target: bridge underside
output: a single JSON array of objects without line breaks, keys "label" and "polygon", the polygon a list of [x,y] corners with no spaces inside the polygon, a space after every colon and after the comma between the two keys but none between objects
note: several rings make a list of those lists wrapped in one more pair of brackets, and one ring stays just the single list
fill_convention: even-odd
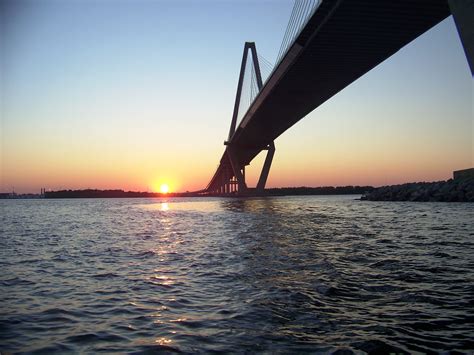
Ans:
[{"label": "bridge underside", "polygon": [[[261,90],[230,139],[221,160],[218,168],[206,190],[211,193],[225,190],[225,181],[239,180],[235,173],[236,166],[241,172],[262,150],[267,150],[276,138],[309,113],[422,34],[450,15],[450,10],[446,0],[374,0],[370,1],[334,0],[325,0],[309,20]],[[236,191],[243,193],[246,187],[242,182]],[[234,187],[239,185],[238,181],[232,183]]]}]

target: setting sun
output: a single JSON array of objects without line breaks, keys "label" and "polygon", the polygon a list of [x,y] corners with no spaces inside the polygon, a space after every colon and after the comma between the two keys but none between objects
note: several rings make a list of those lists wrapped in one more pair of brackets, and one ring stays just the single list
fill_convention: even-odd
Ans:
[{"label": "setting sun", "polygon": [[160,177],[156,178],[149,183],[153,192],[163,194],[167,194],[172,192],[176,192],[179,187],[179,185],[177,185],[176,181],[173,177],[167,176],[165,177]]}]

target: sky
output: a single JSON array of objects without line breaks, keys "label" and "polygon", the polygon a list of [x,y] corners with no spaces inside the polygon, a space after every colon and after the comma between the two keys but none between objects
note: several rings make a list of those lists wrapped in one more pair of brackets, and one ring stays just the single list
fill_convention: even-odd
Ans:
[{"label": "sky", "polygon": [[[244,42],[255,41],[259,54],[274,64],[293,6],[293,1],[227,1],[75,0],[7,1],[0,2],[0,140],[0,191],[37,192],[42,188],[54,190],[92,188],[155,191],[165,182],[172,191],[191,191],[204,188],[214,173],[222,154],[230,125]],[[319,107],[275,140],[276,152],[266,187],[306,186],[383,185],[417,181],[435,181],[451,178],[453,170],[473,167],[473,80],[453,20],[450,16]],[[247,185],[255,186],[264,155],[257,157],[247,169]]]}]

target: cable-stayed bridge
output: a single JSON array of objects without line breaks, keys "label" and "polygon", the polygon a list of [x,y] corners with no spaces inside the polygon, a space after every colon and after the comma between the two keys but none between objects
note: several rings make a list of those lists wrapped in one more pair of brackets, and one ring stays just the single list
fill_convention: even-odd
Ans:
[{"label": "cable-stayed bridge", "polygon": [[[296,0],[275,66],[259,56],[254,42],[245,43],[231,125],[225,148],[217,169],[207,187],[199,192],[203,194],[218,195],[236,194],[241,195],[251,195],[263,193],[275,151],[274,140],[289,128],[309,113],[419,36],[452,14],[459,32],[472,73],[474,68],[474,0]],[[268,151],[256,188],[249,188],[245,180],[245,167],[262,151]]]}]

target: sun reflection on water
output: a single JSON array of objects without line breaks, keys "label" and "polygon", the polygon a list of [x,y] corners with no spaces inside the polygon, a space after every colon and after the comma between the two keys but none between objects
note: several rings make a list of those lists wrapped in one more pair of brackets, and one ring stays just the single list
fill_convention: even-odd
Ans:
[{"label": "sun reflection on water", "polygon": [[222,207],[218,201],[197,200],[193,201],[187,201],[172,199],[168,199],[163,201],[157,201],[154,203],[147,203],[145,204],[141,203],[134,206],[142,209],[164,211],[180,211],[209,212],[218,212],[222,211]]},{"label": "sun reflection on water", "polygon": [[163,337],[156,339],[155,342],[156,343],[160,345],[167,345],[171,343],[172,341],[173,340]]},{"label": "sun reflection on water", "polygon": [[158,275],[154,275],[148,278],[151,282],[157,283],[161,285],[169,286],[174,284],[175,283],[173,279],[171,277]]},{"label": "sun reflection on water", "polygon": [[183,322],[188,320],[188,318],[184,317],[180,317],[182,318],[172,319],[171,318],[170,322],[176,322],[180,323],[178,322]]}]

